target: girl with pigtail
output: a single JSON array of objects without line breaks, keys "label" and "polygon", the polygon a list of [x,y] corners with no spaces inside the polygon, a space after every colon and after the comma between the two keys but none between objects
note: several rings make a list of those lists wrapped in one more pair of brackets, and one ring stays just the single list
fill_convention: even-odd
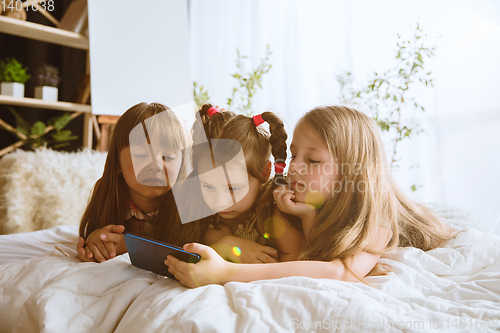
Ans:
[{"label": "girl with pigtail", "polygon": [[[277,161],[286,159],[286,134],[281,119],[271,112],[251,117],[235,114],[228,111],[222,112],[208,103],[196,115],[197,119],[193,126],[193,172],[181,188],[185,191],[178,198],[179,213],[184,223],[192,221],[204,224],[208,221],[209,225],[202,242],[211,246],[224,258],[232,262],[261,263],[276,262],[281,253],[268,245],[273,245],[273,240],[258,227],[257,199],[262,197],[263,192],[272,182],[269,178],[271,172],[270,151]],[[269,122],[270,134],[260,126],[264,122]],[[235,158],[241,149],[240,161]],[[280,175],[282,179],[282,168]]]},{"label": "girl with pigtail", "polygon": [[[431,210],[407,197],[399,188],[393,179],[388,165],[379,129],[373,119],[361,112],[345,106],[317,107],[306,114],[297,122],[291,147],[292,156],[287,176],[288,186],[273,184],[269,189],[276,187],[272,192],[276,206],[263,202],[258,212],[263,214],[260,220],[262,231],[270,230],[276,235],[280,225],[295,225],[304,238],[304,243],[297,242],[290,245],[299,247],[298,261],[249,265],[225,262],[212,248],[196,243],[184,244],[184,250],[200,254],[203,260],[195,264],[189,264],[168,256],[165,263],[182,284],[188,287],[195,287],[212,283],[223,284],[231,281],[246,282],[295,276],[334,279],[353,282],[365,282],[365,276],[386,274],[391,268],[378,262],[382,254],[400,246],[411,246],[425,251],[433,249],[454,237],[457,233],[436,216]],[[265,217],[271,208],[274,212],[270,226]],[[287,228],[285,234],[294,229]]]}]

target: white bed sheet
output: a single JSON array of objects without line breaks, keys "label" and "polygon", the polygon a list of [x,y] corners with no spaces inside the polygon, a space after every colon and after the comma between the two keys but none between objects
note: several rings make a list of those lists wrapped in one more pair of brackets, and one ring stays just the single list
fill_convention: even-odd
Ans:
[{"label": "white bed sheet", "polygon": [[72,225],[66,225],[33,232],[4,235],[0,235],[0,265],[4,264],[11,263],[42,256],[76,256],[76,245],[78,241],[78,226]]},{"label": "white bed sheet", "polygon": [[[373,286],[332,280],[298,277],[242,283],[231,282],[223,286],[211,285],[194,289],[187,289],[177,282],[131,266],[127,253],[101,264],[79,262],[75,257],[77,228],[59,227],[48,231],[5,237],[0,236],[0,245],[7,238],[12,246],[15,242],[26,240],[31,244],[23,255],[11,255],[9,260],[14,262],[0,266],[0,332],[250,332],[310,332],[312,327],[314,332],[342,331],[419,332],[430,331],[491,332],[500,328],[500,236],[487,233],[468,227],[443,248],[425,252],[414,248],[398,249],[384,256],[382,261],[391,265],[395,270],[391,275],[367,278]],[[74,243],[63,248],[65,255],[55,248],[57,240]],[[20,260],[38,251],[40,256],[26,260]],[[2,257],[7,247],[3,244],[0,250]]]}]

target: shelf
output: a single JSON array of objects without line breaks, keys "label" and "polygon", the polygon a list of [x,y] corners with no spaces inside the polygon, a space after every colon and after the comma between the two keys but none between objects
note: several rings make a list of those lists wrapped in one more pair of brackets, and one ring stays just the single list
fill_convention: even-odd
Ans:
[{"label": "shelf", "polygon": [[39,108],[55,110],[66,111],[80,112],[91,113],[91,107],[90,105],[74,103],[66,102],[48,102],[40,99],[30,98],[17,98],[9,96],[0,95],[0,104],[27,107]]},{"label": "shelf", "polygon": [[89,39],[83,35],[73,32],[44,25],[12,18],[4,16],[0,16],[0,32],[8,34],[27,38],[56,44],[84,50],[89,50]]}]

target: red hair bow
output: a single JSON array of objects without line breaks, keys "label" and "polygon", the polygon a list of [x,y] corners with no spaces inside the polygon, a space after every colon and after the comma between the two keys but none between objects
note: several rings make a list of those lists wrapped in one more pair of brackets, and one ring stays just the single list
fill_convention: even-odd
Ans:
[{"label": "red hair bow", "polygon": [[255,124],[255,126],[259,126],[261,124],[265,122],[262,118],[262,115],[260,114],[258,115],[256,115],[252,117]]},{"label": "red hair bow", "polygon": [[275,173],[280,174],[282,174],[286,165],[286,163],[275,163]]},{"label": "red hair bow", "polygon": [[213,114],[221,112],[217,108],[213,106],[211,107],[207,110],[207,114],[208,114],[210,118]]}]

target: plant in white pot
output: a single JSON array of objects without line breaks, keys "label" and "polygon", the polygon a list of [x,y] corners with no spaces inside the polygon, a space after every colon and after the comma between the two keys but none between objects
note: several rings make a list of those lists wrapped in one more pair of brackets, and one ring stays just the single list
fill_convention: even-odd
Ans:
[{"label": "plant in white pot", "polygon": [[58,68],[47,64],[43,64],[38,70],[36,77],[38,84],[35,88],[35,98],[43,99],[43,100],[56,102],[58,99],[58,89],[57,87],[61,79],[59,75],[59,71]]},{"label": "plant in white pot", "polygon": [[30,77],[30,75],[26,73],[28,68],[23,68],[22,64],[18,62],[15,58],[11,58],[4,61],[0,61],[0,70],[1,94],[20,98],[24,98],[24,84]]}]

